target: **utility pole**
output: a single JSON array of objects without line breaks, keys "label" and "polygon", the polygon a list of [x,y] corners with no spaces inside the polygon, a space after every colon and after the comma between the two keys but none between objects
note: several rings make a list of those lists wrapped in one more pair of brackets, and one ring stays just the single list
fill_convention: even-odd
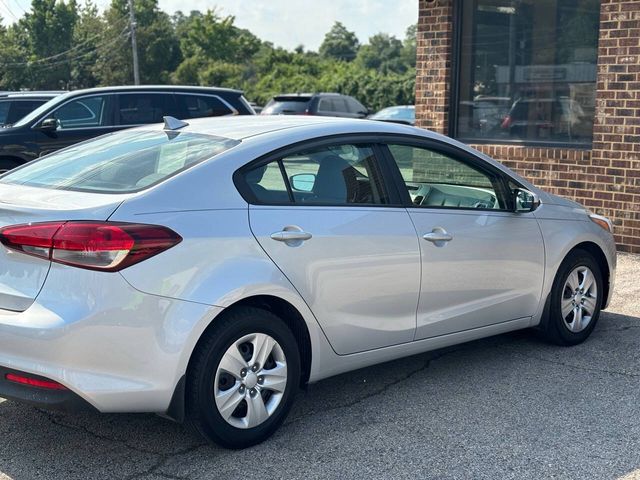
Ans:
[{"label": "utility pole", "polygon": [[131,39],[133,59],[133,63],[134,85],[140,85],[139,64],[138,59],[138,55],[136,35],[136,29],[137,25],[135,19],[135,15],[134,11],[133,0],[128,0],[130,17],[130,23]]}]

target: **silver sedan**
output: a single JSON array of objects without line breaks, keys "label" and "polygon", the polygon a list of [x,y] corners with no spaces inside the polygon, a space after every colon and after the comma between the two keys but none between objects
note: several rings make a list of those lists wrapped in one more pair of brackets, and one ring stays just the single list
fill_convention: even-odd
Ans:
[{"label": "silver sedan", "polygon": [[79,144],[30,163],[0,178],[0,396],[50,407],[117,412],[156,412],[190,424],[207,439],[235,449],[265,440],[282,423],[301,385],[368,365],[505,332],[533,327],[557,345],[574,345],[588,338],[612,294],[616,257],[611,223],[577,204],[539,190],[497,162],[452,139],[412,127],[380,122],[287,116],[274,117],[215,118],[183,122],[167,117],[164,124],[118,132]]}]

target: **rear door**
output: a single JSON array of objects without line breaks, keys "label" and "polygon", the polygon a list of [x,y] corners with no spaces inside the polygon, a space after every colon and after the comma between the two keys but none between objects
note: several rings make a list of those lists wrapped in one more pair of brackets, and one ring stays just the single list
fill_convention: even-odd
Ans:
[{"label": "rear door", "polygon": [[417,321],[416,339],[438,336],[534,316],[539,305],[544,277],[544,246],[541,232],[533,213],[516,213],[511,211],[506,184],[502,173],[488,169],[485,161],[438,142],[414,144],[389,142],[388,147],[390,155],[399,170],[398,179],[406,199],[409,213],[418,233],[422,257],[422,279]]},{"label": "rear door", "polygon": [[261,246],[292,283],[313,311],[335,351],[341,355],[412,341],[414,336],[420,277],[420,252],[415,230],[406,210],[397,205],[397,195],[390,194],[383,182],[374,145],[360,142],[325,143],[288,152],[249,166],[242,175],[243,193],[250,203],[249,213],[251,229]]}]

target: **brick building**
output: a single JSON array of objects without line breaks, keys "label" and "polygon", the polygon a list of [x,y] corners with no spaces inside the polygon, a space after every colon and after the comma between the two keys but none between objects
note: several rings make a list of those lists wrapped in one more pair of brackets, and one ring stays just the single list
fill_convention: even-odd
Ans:
[{"label": "brick building", "polygon": [[499,160],[537,185],[551,192],[577,200],[595,212],[610,217],[614,222],[619,251],[640,252],[640,0],[419,0],[416,110],[418,125],[456,138]]}]

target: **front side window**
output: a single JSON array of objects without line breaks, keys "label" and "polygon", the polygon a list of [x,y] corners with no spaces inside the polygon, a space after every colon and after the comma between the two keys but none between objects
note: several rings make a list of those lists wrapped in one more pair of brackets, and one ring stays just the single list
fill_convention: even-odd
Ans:
[{"label": "front side window", "polygon": [[387,145],[398,167],[413,205],[421,207],[440,208],[481,209],[501,210],[506,208],[506,204],[503,200],[499,186],[499,178],[479,170],[458,159],[437,151],[420,147],[404,145]]},{"label": "front side window", "polygon": [[458,101],[454,125],[455,136],[468,142],[479,141],[537,143],[565,143],[589,146],[591,142],[595,110],[596,70],[600,6],[600,0],[478,0],[461,3],[459,74],[458,79]]},{"label": "front side window", "polygon": [[389,200],[384,190],[373,150],[370,146],[343,144],[309,150],[289,155],[265,165],[252,169],[245,174],[244,180],[255,198],[261,203],[292,203],[313,205],[388,204]]},{"label": "front side window", "polygon": [[187,132],[173,132],[126,130],[105,136],[58,151],[10,172],[0,178],[0,183],[24,185],[43,188],[95,192],[100,193],[129,193],[147,188],[175,174],[210,158],[238,144],[236,140]]},{"label": "front side window", "polygon": [[97,127],[107,125],[106,114],[106,96],[91,96],[70,101],[53,112],[51,116],[59,121],[59,127],[61,130],[77,128]]}]

